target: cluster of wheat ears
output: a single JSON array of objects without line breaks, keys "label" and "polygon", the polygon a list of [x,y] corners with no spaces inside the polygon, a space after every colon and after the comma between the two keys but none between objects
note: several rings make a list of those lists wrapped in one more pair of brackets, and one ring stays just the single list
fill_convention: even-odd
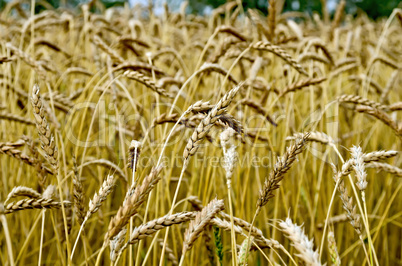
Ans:
[{"label": "cluster of wheat ears", "polygon": [[47,10],[36,14],[26,1],[10,1],[0,13],[0,155],[0,265],[54,264],[59,265],[306,265],[402,265],[402,171],[401,167],[402,112],[402,11],[396,8],[389,18],[373,22],[363,14],[354,18],[344,14],[345,0],[340,2],[332,20],[324,7],[323,16],[281,11],[284,1],[269,0],[268,18],[251,9],[245,11],[238,1],[228,2],[205,17],[186,14],[186,1],[182,5],[179,13],[172,13],[165,4],[163,15],[154,15],[152,5],[106,9],[95,0],[74,10],[54,9],[39,1]]}]

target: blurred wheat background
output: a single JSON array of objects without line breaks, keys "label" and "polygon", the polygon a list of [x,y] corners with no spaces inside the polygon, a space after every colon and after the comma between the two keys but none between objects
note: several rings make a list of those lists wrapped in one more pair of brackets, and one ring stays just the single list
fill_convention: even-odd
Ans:
[{"label": "blurred wheat background", "polygon": [[54,9],[48,2],[13,1],[2,5],[0,19],[0,265],[325,265],[402,265],[402,171],[401,166],[402,116],[402,11],[396,7],[388,17],[374,20],[362,12],[352,16],[347,13],[349,3],[342,0],[334,6],[333,14],[323,3],[320,13],[288,11],[284,1],[269,0],[263,13],[238,1],[224,3],[203,15],[188,13],[187,1],[173,12],[166,3],[157,14],[152,4],[116,7],[107,7],[97,0],[75,7]]}]

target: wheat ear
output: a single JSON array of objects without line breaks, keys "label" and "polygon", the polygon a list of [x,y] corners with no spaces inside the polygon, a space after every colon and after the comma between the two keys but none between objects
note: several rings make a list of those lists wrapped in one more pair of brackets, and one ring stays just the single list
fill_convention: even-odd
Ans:
[{"label": "wheat ear", "polygon": [[143,84],[147,87],[161,95],[170,98],[172,98],[172,96],[166,92],[166,90],[162,87],[154,82],[153,79],[139,72],[135,71],[132,71],[126,70],[123,75],[130,79],[134,80]]},{"label": "wheat ear", "polygon": [[389,109],[389,107],[385,105],[378,103],[374,101],[369,100],[357,95],[343,95],[339,97],[338,96],[338,101],[341,102],[351,103],[358,104],[374,108],[386,111],[390,110]]},{"label": "wheat ear", "polygon": [[17,211],[29,209],[60,209],[62,206],[62,204],[67,207],[71,205],[71,202],[67,201],[63,201],[63,203],[56,201],[52,199],[40,198],[30,198],[28,199],[24,199],[17,202],[12,202],[8,204],[4,207],[4,211],[0,214],[9,214]]},{"label": "wheat ear", "polygon": [[288,86],[280,92],[280,94],[277,98],[282,97],[288,93],[298,90],[302,89],[311,85],[316,85],[321,83],[327,79],[326,77],[322,77],[318,78],[309,78],[298,81]]},{"label": "wheat ear", "polygon": [[340,266],[341,265],[341,261],[339,255],[336,244],[334,233],[333,231],[329,231],[327,236],[328,242],[328,247],[332,263],[336,266]]},{"label": "wheat ear", "polygon": [[305,69],[294,59],[286,52],[281,48],[269,42],[260,41],[252,45],[251,48],[258,50],[263,50],[271,52],[283,59],[300,73],[306,76],[309,76]]},{"label": "wheat ear", "polygon": [[326,145],[334,144],[335,142],[335,140],[333,138],[322,132],[314,131],[310,131],[312,132],[304,133],[296,133],[292,136],[286,137],[286,141],[294,140],[299,138],[303,138],[306,134],[309,134],[307,138],[306,137],[306,141],[317,142]]},{"label": "wheat ear", "polygon": [[28,187],[21,186],[17,186],[12,189],[7,196],[6,200],[4,201],[6,202],[15,197],[25,197],[37,199],[42,197],[42,195],[40,193],[33,189]]},{"label": "wheat ear", "polygon": [[124,251],[130,244],[134,244],[139,241],[154,234],[158,231],[171,226],[175,224],[180,224],[192,220],[196,217],[197,212],[181,212],[171,215],[166,215],[157,219],[150,221],[135,228],[131,234],[128,242],[122,246],[122,247],[119,251],[120,253]]},{"label": "wheat ear", "polygon": [[284,175],[290,168],[296,159],[296,156],[303,151],[304,146],[310,134],[305,134],[302,138],[296,139],[295,144],[287,148],[286,152],[283,156],[279,158],[274,167],[273,171],[271,171],[269,178],[265,182],[263,188],[261,189],[259,198],[257,202],[257,207],[256,216],[265,204],[266,205],[269,200],[274,196],[273,191],[279,188],[279,182],[283,179]]},{"label": "wheat ear", "polygon": [[84,218],[82,223],[78,234],[71,254],[71,259],[73,258],[74,252],[78,242],[81,233],[86,223],[92,214],[96,213],[97,211],[105,200],[106,200],[108,195],[113,191],[113,188],[115,183],[115,179],[113,175],[109,175],[100,188],[98,193],[95,192],[95,194],[92,200],[90,200],[88,210]]},{"label": "wheat ear", "polygon": [[130,218],[137,213],[138,209],[146,199],[148,195],[161,178],[159,174],[162,170],[163,166],[161,166],[152,169],[150,173],[144,180],[141,186],[136,187],[132,195],[127,198],[117,212],[117,213],[111,220],[108,227],[108,231],[105,236],[105,242],[107,245],[108,240],[118,234],[128,222]]},{"label": "wheat ear", "polygon": [[217,213],[224,209],[224,205],[223,200],[214,199],[196,215],[195,219],[191,222],[188,228],[185,233],[181,262],[180,266],[182,265],[186,252],[191,249],[191,248],[204,229],[214,217]]},{"label": "wheat ear", "polygon": [[53,134],[50,130],[49,125],[45,117],[44,105],[40,96],[39,91],[39,85],[35,84],[32,92],[31,101],[36,124],[39,135],[42,145],[43,150],[45,151],[47,161],[52,165],[54,171],[57,172],[58,168],[58,151]]},{"label": "wheat ear", "polygon": [[385,163],[372,162],[365,165],[366,168],[372,168],[387,172],[393,174],[398,177],[402,177],[402,169],[392,165]]},{"label": "wheat ear", "polygon": [[286,237],[292,241],[293,245],[298,252],[297,256],[301,258],[307,265],[317,266],[322,265],[319,259],[319,255],[317,251],[313,249],[313,240],[309,240],[301,226],[296,225],[298,224],[293,224],[291,219],[288,218],[284,221],[280,221],[279,225],[284,233],[286,233]]},{"label": "wheat ear", "polygon": [[220,117],[224,113],[234,97],[243,85],[243,83],[241,83],[231,90],[221,98],[219,102],[214,106],[208,114],[201,122],[197,127],[190,138],[184,150],[183,155],[185,161],[188,161],[189,157],[195,154],[198,149],[200,143],[212,127]]},{"label": "wheat ear", "polygon": [[391,128],[400,139],[402,139],[402,128],[397,122],[393,120],[384,112],[376,108],[374,108],[363,106],[359,106],[355,109],[359,112],[365,113],[375,117],[385,124]]},{"label": "wheat ear", "polygon": [[74,205],[74,209],[75,213],[77,216],[78,221],[80,225],[82,224],[85,218],[85,206],[84,204],[85,198],[83,186],[79,176],[79,173],[76,161],[75,156],[73,156],[73,166],[74,174],[72,178],[73,185]]}]

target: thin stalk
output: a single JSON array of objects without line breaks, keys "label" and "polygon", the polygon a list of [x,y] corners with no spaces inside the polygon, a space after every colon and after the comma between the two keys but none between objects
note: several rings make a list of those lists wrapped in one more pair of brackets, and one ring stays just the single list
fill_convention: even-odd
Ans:
[{"label": "thin stalk", "polygon": [[41,213],[42,217],[41,234],[40,242],[39,253],[38,266],[40,266],[41,265],[42,253],[43,244],[44,234],[45,215],[46,209],[43,209]]},{"label": "thin stalk", "polygon": [[0,220],[1,218],[2,225],[4,229],[5,237],[7,245],[7,249],[9,260],[10,265],[12,266],[16,265],[14,263],[14,259],[13,255],[11,238],[9,232],[8,226],[6,218],[4,214],[3,214],[1,215],[0,216]]}]

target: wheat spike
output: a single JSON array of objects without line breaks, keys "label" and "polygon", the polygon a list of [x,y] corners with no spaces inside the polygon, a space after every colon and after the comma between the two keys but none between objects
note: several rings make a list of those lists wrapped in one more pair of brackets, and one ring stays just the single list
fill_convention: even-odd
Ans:
[{"label": "wheat spike", "polygon": [[269,176],[260,192],[260,195],[257,202],[257,207],[259,211],[263,206],[267,204],[270,198],[274,197],[273,191],[279,188],[279,182],[283,179],[284,175],[290,168],[295,160],[297,155],[302,152],[305,144],[310,134],[305,134],[302,138],[296,139],[295,144],[287,148],[286,152],[283,156],[279,158]]},{"label": "wheat spike", "polygon": [[111,220],[108,227],[108,231],[105,236],[105,244],[110,239],[119,233],[122,229],[128,222],[130,218],[137,213],[138,209],[146,199],[149,193],[158,182],[161,178],[159,174],[162,170],[162,165],[157,168],[153,168],[148,176],[144,180],[141,186],[137,186],[132,194],[124,202],[117,212],[117,213]]},{"label": "wheat spike", "polygon": [[54,137],[49,127],[49,125],[45,117],[45,112],[43,103],[41,97],[39,93],[39,85],[35,84],[32,92],[31,101],[36,124],[39,135],[42,145],[43,150],[45,151],[46,157],[48,161],[52,166],[56,173],[58,169],[58,149],[57,149]]},{"label": "wheat spike", "polygon": [[294,59],[286,52],[278,46],[274,45],[269,42],[268,42],[261,41],[256,43],[251,46],[254,49],[259,50],[263,50],[271,52],[280,57],[284,60],[294,68],[300,73],[306,76],[309,76],[305,69]]},{"label": "wheat spike", "polygon": [[185,233],[184,241],[183,246],[183,254],[190,250],[194,243],[200,235],[201,233],[218,212],[224,209],[224,205],[223,200],[214,199],[196,215],[195,219],[191,222],[188,228]]},{"label": "wheat spike", "polygon": [[286,237],[292,241],[293,245],[298,252],[297,256],[301,258],[307,265],[317,266],[322,265],[319,259],[319,255],[317,251],[314,251],[313,246],[313,240],[309,240],[307,236],[304,233],[304,229],[296,224],[293,224],[291,218],[286,218],[286,220],[279,223],[279,225],[284,233],[286,233]]},{"label": "wheat spike", "polygon": [[208,114],[201,122],[197,127],[190,138],[187,144],[183,153],[183,157],[187,162],[189,157],[195,154],[198,149],[200,143],[208,132],[220,117],[224,113],[234,97],[243,85],[243,83],[241,83],[235,87],[222,97],[218,103],[214,106]]}]

